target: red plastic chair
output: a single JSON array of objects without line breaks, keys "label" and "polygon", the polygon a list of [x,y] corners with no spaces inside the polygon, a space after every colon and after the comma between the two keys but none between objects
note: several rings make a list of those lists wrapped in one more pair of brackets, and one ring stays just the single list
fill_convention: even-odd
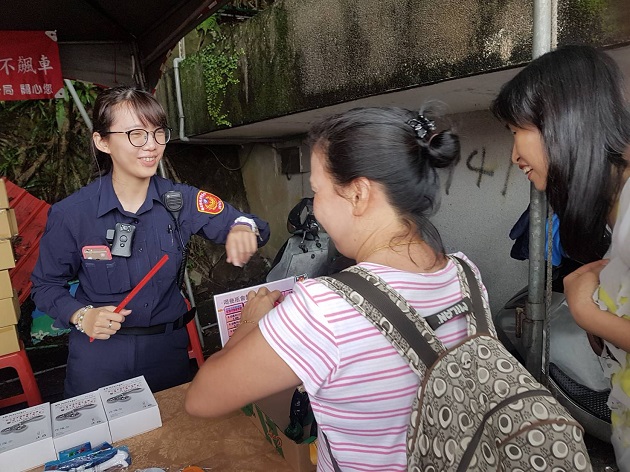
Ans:
[{"label": "red plastic chair", "polygon": [[12,368],[16,370],[22,387],[23,393],[7,398],[0,400],[0,409],[17,404],[27,402],[29,407],[37,405],[42,403],[42,398],[32,370],[31,365],[23,346],[20,341],[21,350],[0,357],[0,369],[8,368]]}]

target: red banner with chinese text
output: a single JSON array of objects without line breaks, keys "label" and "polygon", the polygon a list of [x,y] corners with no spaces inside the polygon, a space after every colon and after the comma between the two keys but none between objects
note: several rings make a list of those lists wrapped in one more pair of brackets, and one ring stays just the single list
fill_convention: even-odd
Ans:
[{"label": "red banner with chinese text", "polygon": [[0,100],[18,100],[64,98],[64,88],[56,35],[55,31],[0,31]]}]

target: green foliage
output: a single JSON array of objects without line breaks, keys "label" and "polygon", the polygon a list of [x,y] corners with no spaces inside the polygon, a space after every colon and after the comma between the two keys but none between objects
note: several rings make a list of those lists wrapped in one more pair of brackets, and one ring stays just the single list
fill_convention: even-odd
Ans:
[{"label": "green foliage", "polygon": [[608,0],[577,0],[577,7],[585,10],[591,12],[596,13],[602,11],[606,6]]},{"label": "green foliage", "polygon": [[[69,94],[63,99],[0,102],[0,173],[18,185],[27,189],[37,196],[51,203],[63,198],[87,183],[92,173],[92,159],[90,155],[89,145],[91,134]],[[74,82],[75,89],[87,110],[91,110],[98,90],[92,85],[80,82]]]},{"label": "green foliage", "polygon": [[204,47],[197,53],[186,58],[184,62],[198,64],[202,66],[206,96],[207,110],[210,117],[218,126],[230,126],[231,124],[227,119],[227,115],[223,109],[223,102],[228,84],[238,84],[239,80],[235,77],[235,72],[238,66],[239,57],[244,54],[244,50],[230,51],[222,44],[224,38],[221,32],[215,16],[211,16],[197,27],[198,31],[211,39],[212,43]]},{"label": "green foliage", "polygon": [[12,169],[18,165],[20,160],[19,154],[19,150],[14,147],[11,147],[11,144],[9,140],[0,137],[0,175],[5,176],[11,174]]},{"label": "green foliage", "polygon": [[219,38],[220,34],[220,27],[217,20],[216,15],[212,15],[205,20],[199,25],[195,28],[203,37],[209,36],[213,39]]}]

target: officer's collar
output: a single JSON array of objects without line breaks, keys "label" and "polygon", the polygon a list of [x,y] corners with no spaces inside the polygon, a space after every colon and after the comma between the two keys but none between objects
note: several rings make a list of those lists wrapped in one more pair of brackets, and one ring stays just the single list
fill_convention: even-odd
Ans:
[{"label": "officer's collar", "polygon": [[[122,213],[126,214],[113,188],[112,176],[111,172],[101,178],[98,209],[97,217],[101,217],[112,210],[117,209]],[[137,216],[148,211],[153,208],[153,201],[161,202],[160,195],[157,186],[156,178],[154,175],[150,181],[147,193],[147,198],[136,213]]]}]

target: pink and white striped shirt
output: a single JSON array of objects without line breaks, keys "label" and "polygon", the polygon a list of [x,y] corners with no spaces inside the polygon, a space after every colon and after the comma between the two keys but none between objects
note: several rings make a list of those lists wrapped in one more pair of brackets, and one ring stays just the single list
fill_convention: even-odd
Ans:
[{"label": "pink and white striped shirt", "polygon": [[[316,280],[312,279],[296,284],[292,294],[260,321],[260,328],[265,339],[302,381],[308,393],[319,428],[325,432],[336,460],[343,471],[393,472],[406,470],[406,436],[413,398],[420,381],[381,333],[341,297]],[[456,267],[449,259],[447,266],[438,272],[426,274],[411,273],[372,263],[359,264],[381,277],[410,303],[420,315],[426,317],[448,307],[462,298]],[[437,329],[436,334],[447,347],[455,345],[466,336],[466,319],[458,318],[449,321]],[[320,446],[318,452],[318,471],[334,471],[326,446]],[[470,262],[462,253],[456,253],[458,257]],[[478,269],[471,263],[475,273],[480,280]],[[488,297],[483,287],[483,297]]]}]

